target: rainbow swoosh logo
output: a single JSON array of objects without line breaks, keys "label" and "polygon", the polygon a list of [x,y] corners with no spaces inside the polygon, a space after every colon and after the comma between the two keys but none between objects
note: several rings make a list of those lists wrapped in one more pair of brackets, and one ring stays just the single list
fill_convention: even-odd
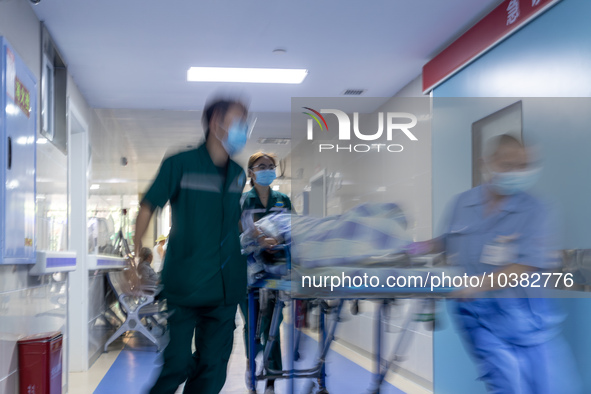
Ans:
[{"label": "rainbow swoosh logo", "polygon": [[317,111],[311,108],[307,107],[301,107],[303,108],[312,112],[313,113],[307,112],[301,112],[311,117],[318,123],[321,128],[321,130],[323,130],[323,126],[319,119],[321,119],[325,126],[327,131],[328,131],[328,127],[326,122],[323,116]]}]

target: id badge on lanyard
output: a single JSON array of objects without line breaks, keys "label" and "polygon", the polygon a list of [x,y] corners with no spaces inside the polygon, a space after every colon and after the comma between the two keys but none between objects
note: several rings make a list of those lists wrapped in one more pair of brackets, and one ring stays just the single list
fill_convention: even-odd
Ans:
[{"label": "id badge on lanyard", "polygon": [[484,245],[480,262],[484,264],[499,266],[503,266],[517,262],[518,254],[518,248],[515,241],[518,237],[518,235],[514,235],[510,236],[498,236],[490,243]]}]

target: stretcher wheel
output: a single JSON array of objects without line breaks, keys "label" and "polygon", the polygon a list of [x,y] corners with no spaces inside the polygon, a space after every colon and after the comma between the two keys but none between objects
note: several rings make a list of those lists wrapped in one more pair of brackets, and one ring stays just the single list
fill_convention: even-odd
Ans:
[{"label": "stretcher wheel", "polygon": [[427,329],[431,331],[441,330],[441,329],[445,328],[445,326],[441,319],[435,318],[432,321],[428,322],[426,322],[427,326]]},{"label": "stretcher wheel", "polygon": [[357,300],[353,300],[352,303],[350,307],[351,314],[353,315],[357,315],[359,312],[359,305]]},{"label": "stretcher wheel", "polygon": [[444,329],[446,325],[445,326],[445,321],[440,318],[438,318],[436,317],[434,321],[434,330],[440,330]]},{"label": "stretcher wheel", "polygon": [[309,380],[305,382],[303,388],[301,392],[303,394],[312,394],[316,393],[316,383],[313,381]]},{"label": "stretcher wheel", "polygon": [[[380,377],[375,377],[373,378],[371,383],[367,390],[364,392],[367,394],[379,394],[380,392],[380,387],[384,379],[384,375]],[[382,370],[382,366],[380,366],[380,370]]]}]

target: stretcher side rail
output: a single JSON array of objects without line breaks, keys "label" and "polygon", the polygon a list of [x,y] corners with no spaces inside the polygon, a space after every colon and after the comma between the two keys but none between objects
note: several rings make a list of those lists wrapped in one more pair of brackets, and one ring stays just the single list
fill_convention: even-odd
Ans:
[{"label": "stretcher side rail", "polygon": [[[257,380],[272,378],[282,378],[289,379],[288,392],[293,392],[293,378],[299,378],[317,379],[317,393],[328,393],[325,386],[325,362],[331,344],[335,338],[335,333],[344,301],[354,299],[380,299],[387,300],[397,298],[413,298],[416,303],[416,307],[408,311],[403,324],[403,334],[398,338],[391,357],[387,360],[382,359],[381,343],[382,341],[381,314],[378,320],[378,334],[376,338],[376,361],[377,369],[372,380],[371,393],[377,393],[388,371],[400,360],[408,345],[411,333],[410,327],[418,321],[415,317],[424,312],[426,303],[435,301],[428,299],[445,298],[450,291],[457,288],[441,287],[433,289],[429,287],[384,288],[374,289],[368,295],[368,289],[361,287],[350,287],[340,288],[337,293],[327,292],[321,295],[311,296],[301,289],[292,280],[292,266],[289,251],[289,245],[282,245],[274,249],[283,249],[286,253],[287,274],[281,277],[260,279],[249,285],[249,311],[253,311],[253,290],[259,288],[282,292],[291,300],[319,298],[338,300],[332,323],[325,327],[325,311],[321,311],[320,320],[321,337],[316,364],[312,368],[302,369],[295,369],[293,365],[292,353],[296,350],[293,345],[293,337],[294,331],[293,322],[295,318],[293,303],[290,309],[292,317],[288,331],[290,340],[288,345],[290,366],[286,370],[280,371],[271,369],[269,365],[270,350],[279,334],[279,317],[286,303],[278,297],[272,319],[269,339],[265,347],[263,359],[264,363],[263,373],[257,376],[254,361],[254,354],[249,354],[251,377],[251,393],[255,390]],[[254,312],[249,312],[249,332],[254,332]],[[250,349],[254,349],[254,335],[249,335]],[[309,381],[312,385],[308,391],[314,391],[314,381]],[[383,313],[382,307],[378,312]]]}]

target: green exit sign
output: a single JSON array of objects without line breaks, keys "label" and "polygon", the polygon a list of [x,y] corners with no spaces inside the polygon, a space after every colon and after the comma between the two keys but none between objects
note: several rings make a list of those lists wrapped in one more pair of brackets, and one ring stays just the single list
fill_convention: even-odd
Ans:
[{"label": "green exit sign", "polygon": [[28,118],[30,115],[30,93],[26,87],[22,83],[17,77],[15,80],[15,103],[25,114]]}]

